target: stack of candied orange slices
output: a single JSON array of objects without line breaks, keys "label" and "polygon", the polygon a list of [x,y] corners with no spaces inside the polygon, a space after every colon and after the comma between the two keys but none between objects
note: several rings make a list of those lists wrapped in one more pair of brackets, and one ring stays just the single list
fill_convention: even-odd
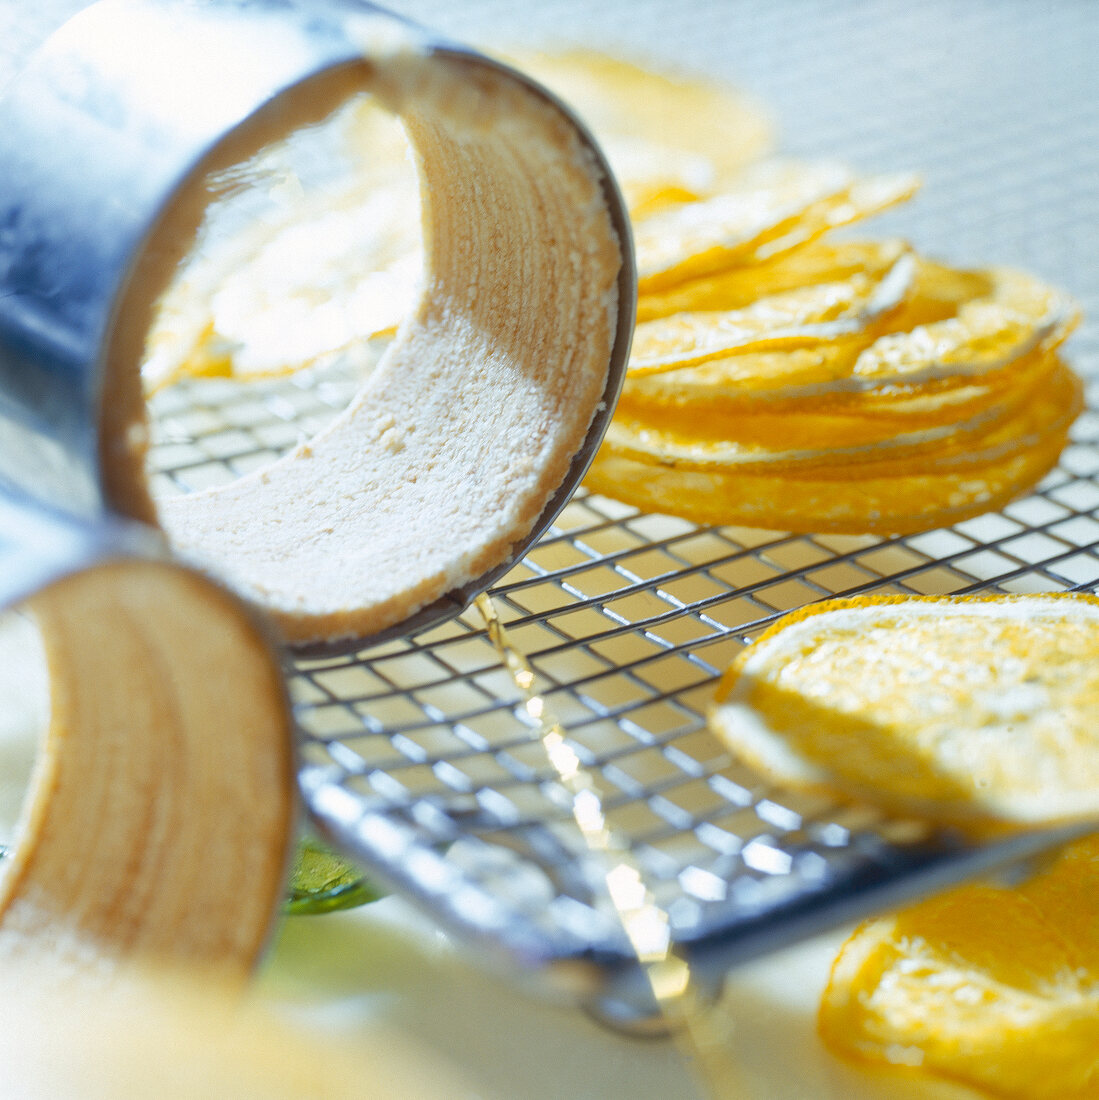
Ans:
[{"label": "stack of candied orange slices", "polygon": [[795,163],[768,155],[767,127],[742,97],[704,82],[670,79],[587,54],[520,59],[589,119],[623,185],[633,221],[639,280],[638,321],[626,384],[613,425],[586,481],[590,488],[644,509],[674,513],[701,523],[737,524],[803,532],[904,533],[948,523],[998,506],[1033,485],[1055,463],[1081,405],[1080,384],[1056,353],[1078,319],[1072,300],[1027,275],[1009,270],[961,271],[923,259],[902,241],[836,241],[833,233],[911,198],[919,183],[910,173],[860,177],[838,163]]},{"label": "stack of candied orange slices", "polygon": [[579,109],[605,148],[628,200],[634,231],[639,281],[638,320],[626,383],[614,422],[587,478],[589,488],[650,511],[672,512],[701,523],[738,524],[804,532],[905,533],[948,523],[1000,505],[1030,487],[1055,463],[1081,405],[1080,384],[1056,353],[1078,318],[1072,301],[1034,278],[1009,270],[962,271],[931,262],[900,241],[839,241],[833,233],[911,198],[919,184],[910,173],[862,177],[835,163],[798,163],[771,156],[766,119],[749,100],[720,85],[659,75],[589,53],[522,57],[518,61]]},{"label": "stack of candied orange slices", "polygon": [[[1099,596],[1065,593],[1016,596],[878,597],[823,602],[782,618],[739,655],[719,686],[711,726],[737,756],[788,789],[811,789],[868,802],[982,835],[1077,820],[1084,828],[1099,812]],[[1099,838],[1071,845],[1049,868],[1016,888],[973,884],[861,925],[841,950],[821,1004],[820,1033],[830,1048],[849,1058],[959,1079],[997,1095],[1032,1100],[1099,1096]]]},{"label": "stack of candied orange slices", "polygon": [[899,534],[939,526],[1000,506],[1034,484],[1056,462],[1081,404],[1081,385],[1057,352],[1079,317],[1071,299],[1026,274],[1008,269],[961,271],[926,260],[902,242],[831,241],[823,232],[906,198],[916,185],[905,177],[856,180],[834,168],[770,163],[742,173],[738,187],[714,199],[671,204],[636,224],[641,281],[639,321],[619,411],[587,481],[591,488],[648,510],[671,512],[701,523],[737,524],[795,531]]}]

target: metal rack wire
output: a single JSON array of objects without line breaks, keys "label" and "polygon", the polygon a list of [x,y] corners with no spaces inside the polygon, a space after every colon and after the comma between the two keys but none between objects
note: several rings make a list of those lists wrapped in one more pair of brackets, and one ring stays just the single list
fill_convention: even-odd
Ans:
[{"label": "metal rack wire", "polygon": [[[1025,500],[947,529],[901,538],[802,536],[735,528],[701,528],[672,517],[648,514],[581,490],[552,529],[491,593],[500,617],[537,674],[537,685],[599,789],[609,825],[627,846],[700,978],[717,981],[729,965],[817,929],[1057,841],[1045,834],[979,849],[915,821],[888,818],[870,808],[772,789],[734,761],[704,725],[714,679],[742,646],[780,614],[818,599],[874,591],[923,594],[991,590],[1010,592],[1084,590],[1099,585],[1099,413],[1082,416],[1060,466]],[[342,655],[296,659],[291,685],[302,733],[302,787],[311,812],[344,847],[378,877],[427,905],[448,928],[505,962],[553,977],[584,970],[584,992],[609,1016],[645,1015],[646,993],[593,864],[521,700],[475,610],[427,633]],[[337,367],[249,385],[203,380],[173,388],[154,400],[160,437],[152,459],[162,485],[191,489],[239,476],[318,428],[348,397],[355,379]]]}]

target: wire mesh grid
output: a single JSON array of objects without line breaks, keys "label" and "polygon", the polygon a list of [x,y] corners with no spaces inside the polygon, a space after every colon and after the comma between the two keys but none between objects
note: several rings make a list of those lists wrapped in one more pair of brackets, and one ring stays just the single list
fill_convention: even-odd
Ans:
[{"label": "wire mesh grid", "polygon": [[[609,823],[628,847],[700,979],[716,978],[731,964],[824,926],[1049,844],[1047,834],[984,848],[865,807],[775,790],[736,764],[704,726],[715,677],[742,647],[783,612],[834,595],[1092,590],[1099,584],[1099,412],[1087,411],[1057,467],[1032,494],[995,513],[907,538],[804,536],[731,528],[701,528],[669,516],[649,515],[580,490],[553,528],[492,592],[501,618],[537,674],[538,688],[601,792]],[[743,81],[777,105],[791,152],[847,156],[871,170],[926,169],[928,190],[916,203],[881,220],[873,235],[906,234],[923,250],[964,265],[995,260],[1025,266],[1076,292],[1091,317],[1099,313],[1098,176],[1093,67],[1080,43],[1094,38],[1099,10],[1081,2],[1042,6],[937,0],[916,10],[894,0],[855,5],[610,0],[596,9],[577,0],[556,0],[536,10],[492,2],[461,6],[418,0],[410,13],[473,42],[554,34],[559,26],[589,27],[592,44],[619,42]],[[644,1002],[632,956],[534,728],[475,610],[426,633],[344,655],[295,659],[291,682],[302,732],[302,787],[313,816],[374,874],[429,908],[442,924],[511,964],[553,975],[557,963],[593,962],[586,993]],[[335,365],[248,386],[198,380],[158,394],[154,478],[165,492],[211,486],[264,464],[325,423],[353,392],[356,377]],[[1090,380],[1099,375],[1099,337],[1091,321],[1070,341],[1069,360]],[[1088,410],[1099,409],[1094,380]]]},{"label": "wire mesh grid", "polygon": [[[1083,414],[1059,466],[1032,494],[997,513],[909,537],[797,536],[739,528],[701,528],[674,517],[648,514],[581,489],[552,528],[491,592],[500,618],[538,676],[536,686],[600,791],[608,824],[625,844],[699,975],[716,979],[730,964],[856,914],[1051,843],[1045,834],[979,849],[920,822],[887,817],[869,807],[775,789],[733,761],[704,721],[716,678],[741,647],[784,612],[824,598],[870,592],[922,594],[1085,590],[1099,585],[1099,413]],[[641,999],[633,957],[605,893],[599,861],[588,851],[516,685],[501,662],[476,608],[424,634],[334,656],[297,657],[290,682],[302,733],[302,786],[311,811],[341,845],[380,878],[426,904],[446,926],[511,961],[553,975],[556,963],[595,962],[594,986],[620,1001]],[[355,388],[355,375],[338,365],[260,384],[192,381],[154,399],[158,437],[152,461],[161,490],[195,489],[228,480],[269,461],[334,415]]]}]

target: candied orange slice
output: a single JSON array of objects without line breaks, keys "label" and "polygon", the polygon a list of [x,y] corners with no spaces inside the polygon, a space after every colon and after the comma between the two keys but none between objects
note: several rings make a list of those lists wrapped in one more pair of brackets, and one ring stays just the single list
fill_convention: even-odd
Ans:
[{"label": "candied orange slice", "polygon": [[[789,254],[784,254],[766,262],[732,268],[668,288],[641,295],[638,302],[637,322],[642,323],[685,312],[742,309],[763,297],[824,283],[844,280],[859,274],[884,273],[911,248],[900,239],[882,242],[814,242]],[[917,269],[917,287],[919,284],[921,263]]]},{"label": "candied orange slice", "polygon": [[981,431],[1001,409],[991,409],[987,401],[973,416],[926,425],[918,424],[915,430],[903,431],[896,420],[841,412],[763,411],[757,412],[706,410],[704,423],[697,422],[701,411],[694,405],[678,408],[649,410],[629,403],[620,403],[611,436],[621,454],[631,453],[640,461],[648,460],[687,466],[692,461],[702,461],[702,468],[722,460],[726,449],[730,457],[758,453],[762,458],[800,450],[827,454],[832,448],[875,445],[897,447],[921,439],[940,440],[955,432]]},{"label": "candied orange slice", "polygon": [[1038,874],[1020,884],[1016,889],[1046,912],[1055,914],[1058,926],[1067,941],[1073,945],[1079,965],[1084,965],[1099,981],[1099,925],[1095,920],[1099,905],[1099,837],[1093,836],[1068,845]]},{"label": "candied orange slice", "polygon": [[[834,384],[850,377],[860,354],[883,332],[877,329],[852,335],[831,344],[742,353],[681,368],[670,378],[634,375],[627,382],[626,394],[654,402],[721,401],[755,405],[759,399],[789,403],[858,400],[862,393],[874,393],[873,386],[851,391]],[[727,286],[743,297],[728,306],[749,305],[760,296],[751,293],[757,276],[776,293],[796,287],[801,272],[805,271],[805,287],[827,280],[830,254],[835,254],[829,246],[815,244],[766,264],[731,269],[707,280],[696,280],[671,289],[664,295],[642,296],[638,303],[651,300],[671,306],[685,304],[699,287],[703,303],[714,302]],[[905,332],[919,325],[954,318],[965,301],[992,293],[992,281],[986,273],[956,270],[916,256],[912,290],[905,295],[899,309],[887,315],[886,333]],[[893,241],[876,253],[866,253],[866,246],[856,246],[845,255],[852,268],[844,277],[859,274],[858,259],[874,257],[869,270],[885,274],[905,253],[905,246]],[[895,386],[888,386],[889,405],[896,396]]]},{"label": "candied orange slice", "polygon": [[639,293],[643,295],[738,264],[762,262],[809,243],[830,230],[851,223],[911,197],[919,185],[915,177],[906,174],[857,180],[847,168],[828,162],[808,164],[768,161],[744,171],[735,188],[694,203],[681,203],[635,221]]},{"label": "candied orange slice", "polygon": [[818,477],[812,468],[796,477],[788,473],[698,471],[635,461],[604,449],[599,452],[584,482],[590,489],[646,511],[680,516],[699,524],[749,526],[789,532],[900,535],[944,526],[1000,507],[1030,488],[1055,465],[1067,439],[1063,431],[1049,435],[1034,447],[974,470],[837,478],[831,470]]},{"label": "candied orange slice", "polygon": [[1091,838],[1071,844],[1052,866],[1015,890],[984,885],[969,885],[859,927],[839,953],[821,1003],[818,1028],[826,1044],[837,1053],[859,1061],[906,1067],[909,1071],[949,1077],[1014,1100],[1084,1100],[1099,1092],[1099,952],[1094,915],[1099,904],[1099,840]]},{"label": "candied orange slice", "polygon": [[[964,440],[989,432],[999,423],[1018,413],[1024,402],[1053,378],[1061,403],[1068,401],[1063,363],[1053,354],[1036,357],[1010,387],[980,387],[958,388],[925,396],[903,396],[885,400],[820,405],[809,401],[773,408],[771,401],[748,406],[742,401],[726,402],[692,394],[680,400],[651,401],[631,385],[621,398],[610,434],[625,454],[632,441],[638,460],[674,461],[688,456],[709,461],[719,458],[726,447],[731,454],[816,450],[827,460],[828,452],[872,445],[894,457],[898,451]],[[1044,416],[1037,421],[1043,429],[1048,421]]]},{"label": "candied orange slice", "polygon": [[[1040,384],[1013,392],[1008,400],[1001,398],[989,408],[987,417],[979,416],[938,436],[933,450],[906,442],[906,434],[918,439],[919,432],[898,434],[896,447],[890,442],[865,455],[833,448],[830,457],[818,462],[815,470],[816,476],[850,479],[948,473],[952,471],[978,470],[1039,446],[1050,437],[1062,438],[1083,408],[1083,384],[1079,377],[1060,360],[1055,359],[1053,369],[1040,379]],[[856,469],[849,464],[857,461]],[[935,429],[925,429],[930,435]]]},{"label": "candied orange slice", "polygon": [[1099,699],[1099,597],[1063,596],[929,598],[879,597],[824,602],[783,618],[740,655],[719,684],[711,727],[740,757],[783,785],[840,793],[937,820],[983,827],[1025,826],[1090,816],[1099,811],[1099,736],[1093,718]]},{"label": "candied orange slice", "polygon": [[914,291],[906,301],[903,311],[895,319],[896,331],[908,331],[916,327],[956,316],[961,306],[970,301],[987,297],[993,293],[994,283],[992,275],[989,271],[977,269],[960,269],[920,255],[916,274]]},{"label": "candied orange slice", "polygon": [[[782,352],[756,353],[673,372],[628,379],[619,403],[618,418],[647,420],[669,429],[711,438],[755,439],[771,425],[791,424],[794,436],[801,436],[798,426],[818,421],[850,424],[850,429],[836,429],[837,438],[845,438],[848,430],[859,438],[886,437],[893,432],[961,423],[994,407],[1016,405],[1019,395],[1028,393],[1061,363],[1057,353],[1034,352],[1007,370],[968,384],[949,385],[940,380],[919,386],[821,394],[809,384],[802,393],[794,386],[769,390],[749,384],[786,373],[786,379],[817,376],[844,357],[850,363],[871,337],[864,337],[862,345],[856,337],[833,345]],[[737,386],[731,375],[738,364],[750,378]]]},{"label": "candied orange slice", "polygon": [[640,205],[693,199],[728,185],[741,169],[770,151],[774,131],[767,112],[754,100],[726,84],[692,75],[661,72],[589,51],[576,50],[551,54],[520,52],[510,54],[511,63],[545,83],[583,118],[603,147],[634,215]]},{"label": "candied orange slice", "polygon": [[912,255],[903,252],[885,271],[860,271],[841,281],[825,282],[763,297],[742,309],[682,313],[637,325],[629,367],[632,377],[692,366],[711,359],[775,348],[824,343],[855,335],[899,307],[912,287],[915,265]]},{"label": "candied orange slice", "polygon": [[920,423],[940,423],[967,415],[994,402],[1010,402],[1015,394],[1028,391],[1062,361],[1057,351],[1041,346],[1002,369],[972,379],[942,378],[912,385],[887,385],[877,389],[841,392],[768,401],[766,407],[789,409],[806,407],[871,417],[880,421],[893,420],[907,424]]},{"label": "candied orange slice", "polygon": [[825,200],[839,201],[855,180],[848,168],[832,162],[806,164],[782,161],[769,161],[747,169],[734,188],[696,202],[678,204],[635,221],[635,242],[640,294],[731,266],[765,241],[792,229],[810,207]]},{"label": "candied orange slice", "polygon": [[768,351],[748,351],[665,372],[628,376],[622,395],[623,404],[634,403],[655,410],[660,407],[693,407],[699,412],[710,407],[746,413],[762,409],[823,408],[826,401],[851,400],[851,394],[833,395],[825,385],[833,378],[846,376],[860,353],[873,342],[877,329],[858,333],[833,342]]},{"label": "candied orange slice", "polygon": [[897,173],[856,180],[842,196],[812,204],[790,228],[776,236],[767,235],[744,258],[747,262],[760,263],[788,253],[818,239],[830,231],[857,223],[909,200],[920,188],[920,178],[912,173]]},{"label": "candied orange slice", "polygon": [[709,360],[764,350],[832,342],[860,333],[869,325],[900,305],[908,285],[905,275],[911,266],[900,261],[892,274],[897,277],[878,282],[860,273],[843,282],[822,284],[765,298],[744,309],[720,312],[684,313],[638,326],[629,367],[631,375],[640,376],[690,366]]},{"label": "candied orange slice", "polygon": [[[827,372],[836,372],[852,361],[871,338],[862,335],[829,345],[778,352],[751,353],[666,373],[628,379],[619,404],[623,417],[633,416],[705,434],[732,433],[749,419],[823,417],[871,419],[884,431],[956,423],[999,404],[1011,404],[1018,393],[1030,390],[1062,362],[1057,354],[1040,348],[1002,370],[971,380],[938,379],[912,386],[884,386],[878,389],[832,392],[818,380]],[[776,384],[768,389],[766,382],[773,379]]]},{"label": "candied orange slice", "polygon": [[999,267],[988,272],[992,287],[988,295],[962,303],[954,317],[882,337],[860,355],[852,371],[851,385],[904,382],[909,384],[946,377],[957,379],[977,376],[1007,367],[1037,348],[1053,348],[1064,340],[1078,321],[1078,310],[1070,298],[1026,273]]},{"label": "candied orange slice", "polygon": [[[985,272],[954,271],[921,259],[917,264],[914,289],[905,295],[898,309],[886,312],[877,329],[852,332],[827,345],[780,348],[747,344],[738,351],[680,367],[667,379],[652,377],[660,372],[634,370],[626,391],[653,402],[717,401],[748,406],[764,400],[788,407],[796,404],[889,406],[901,397],[924,396],[956,387],[1011,385],[1021,370],[1029,370],[1035,359],[1060,346],[1078,322],[1079,310],[1068,296],[1023,273],[1002,269]],[[635,345],[635,361],[646,345]],[[972,292],[982,294],[976,298],[960,297]],[[670,324],[672,318],[650,324]]]},{"label": "candied orange slice", "polygon": [[719,472],[758,466],[772,470],[811,466],[817,478],[833,476],[853,479],[978,467],[1033,446],[1052,433],[1063,432],[1081,408],[1081,383],[1069,368],[1053,358],[1052,368],[1009,395],[1009,399],[990,402],[973,417],[899,432],[896,422],[879,425],[872,419],[860,421],[841,417],[782,415],[744,418],[746,434],[723,434],[721,427],[735,427],[735,423],[715,418],[712,424],[689,425],[619,412],[607,432],[603,449],[616,455],[660,467]]}]

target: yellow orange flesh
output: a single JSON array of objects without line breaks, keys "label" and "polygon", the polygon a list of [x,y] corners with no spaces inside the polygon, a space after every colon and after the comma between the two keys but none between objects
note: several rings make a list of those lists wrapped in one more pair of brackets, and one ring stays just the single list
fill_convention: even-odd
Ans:
[{"label": "yellow orange flesh", "polygon": [[995,829],[1087,817],[1099,811],[1099,736],[1093,720],[1099,700],[1099,598],[1087,596],[869,598],[829,601],[784,618],[741,654],[723,679],[712,716],[713,728],[737,754],[785,785],[823,789],[939,820]]},{"label": "yellow orange flesh", "polygon": [[839,1055],[864,1062],[906,1067],[906,1072],[950,1077],[1012,1100],[1083,1100],[1099,1094],[1099,938],[1094,915],[1099,908],[1099,839],[1089,838],[1072,844],[1050,867],[1016,889],[972,884],[861,926],[845,944],[836,961],[819,1012],[819,1030],[826,1044]]}]

